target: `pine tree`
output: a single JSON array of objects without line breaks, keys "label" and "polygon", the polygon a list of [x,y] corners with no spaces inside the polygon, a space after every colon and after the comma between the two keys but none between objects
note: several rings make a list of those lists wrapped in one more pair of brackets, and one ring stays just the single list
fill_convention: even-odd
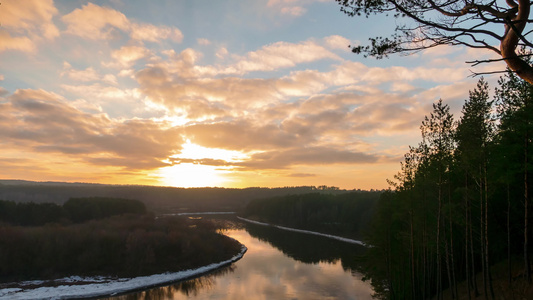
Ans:
[{"label": "pine tree", "polygon": [[532,102],[533,98],[533,86],[519,78],[514,73],[510,72],[505,77],[499,80],[500,88],[496,89],[496,99],[498,103],[500,123],[498,135],[499,143],[505,149],[506,155],[500,159],[506,159],[505,164],[512,182],[518,177],[521,177],[521,184],[523,212],[523,246],[524,268],[524,275],[529,283],[531,280],[531,273],[529,252],[530,228],[529,220],[530,216],[530,181],[532,166],[531,136],[533,131],[533,124],[532,120],[533,112]]},{"label": "pine tree", "polygon": [[438,102],[433,104],[433,111],[430,116],[426,116],[421,126],[422,138],[428,149],[428,158],[432,172],[436,176],[437,202],[436,242],[437,282],[437,296],[440,300],[442,289],[442,273],[441,244],[444,239],[445,243],[445,256],[446,268],[449,284],[454,288],[451,274],[453,266],[450,266],[449,255],[449,246],[446,236],[443,237],[445,231],[443,227],[444,222],[443,215],[443,205],[444,193],[448,190],[445,185],[447,185],[447,176],[450,169],[452,155],[454,147],[454,121],[448,105],[444,105],[441,98]]},{"label": "pine tree", "polygon": [[[480,210],[480,226],[479,230],[481,243],[480,247],[481,251],[484,288],[486,298],[488,287],[493,299],[494,295],[491,280],[489,252],[488,219],[488,183],[487,172],[489,153],[489,147],[494,135],[494,126],[492,114],[493,101],[489,100],[488,83],[481,77],[474,91],[470,91],[469,96],[462,109],[462,116],[458,124],[456,132],[457,150],[455,154],[459,167],[464,174],[465,226],[465,253],[467,262],[472,258],[470,263],[474,265],[473,252],[469,256],[468,239],[472,240],[470,236],[472,224],[472,205],[470,199],[471,190],[469,182],[475,182],[474,192],[478,195]],[[472,266],[472,274],[467,270],[467,282],[472,275],[472,282],[475,283],[475,268]],[[473,285],[475,294],[477,294],[477,287]],[[470,289],[468,292],[470,298]]]}]

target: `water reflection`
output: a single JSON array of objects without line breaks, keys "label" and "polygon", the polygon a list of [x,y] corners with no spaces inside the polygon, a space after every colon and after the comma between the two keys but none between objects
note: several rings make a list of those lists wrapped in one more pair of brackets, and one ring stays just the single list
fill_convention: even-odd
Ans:
[{"label": "water reflection", "polygon": [[358,259],[364,252],[366,248],[362,246],[343,242],[314,235],[303,234],[289,231],[284,231],[280,232],[280,229],[272,227],[250,224],[247,229],[251,236],[268,243],[279,250],[286,255],[296,260],[306,263],[317,263],[321,262],[330,263],[336,263],[339,259],[345,271],[358,271]]},{"label": "water reflection", "polygon": [[216,286],[216,282],[215,278],[219,276],[223,276],[234,271],[236,267],[235,265],[231,265],[218,270],[217,270],[206,275],[166,286],[158,287],[139,292],[129,294],[120,296],[104,298],[104,299],[125,300],[154,300],[173,299],[175,294],[179,293],[187,297],[196,297],[201,290],[209,290]]},{"label": "water reflection", "polygon": [[177,299],[322,299],[371,299],[372,290],[370,284],[361,281],[361,277],[358,273],[349,271],[356,269],[355,259],[361,247],[324,238],[255,225],[246,225],[244,229],[230,229],[224,233],[238,240],[247,246],[248,250],[244,257],[229,267],[208,275],[180,283],[122,296],[107,298],[112,300]]}]

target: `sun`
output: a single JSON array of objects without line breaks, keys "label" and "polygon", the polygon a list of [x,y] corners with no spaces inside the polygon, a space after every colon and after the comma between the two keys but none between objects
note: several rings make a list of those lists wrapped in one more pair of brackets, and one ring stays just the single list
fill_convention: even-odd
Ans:
[{"label": "sun", "polygon": [[[223,186],[230,183],[230,179],[226,176],[232,171],[219,166],[203,165],[199,163],[181,163],[159,169],[157,176],[161,178],[161,183],[165,185],[190,188],[191,187],[206,187]],[[197,160],[199,161],[203,159],[223,160],[229,163],[240,161],[248,156],[240,152],[214,148],[208,148],[192,143],[189,139],[182,145],[182,149],[179,154],[171,157],[172,161],[178,161],[181,159]]]},{"label": "sun", "polygon": [[161,168],[158,175],[162,177],[162,183],[169,186],[190,188],[195,187],[211,187],[220,186],[227,181],[223,176],[224,171],[212,166],[188,163],[183,163],[167,167]]}]

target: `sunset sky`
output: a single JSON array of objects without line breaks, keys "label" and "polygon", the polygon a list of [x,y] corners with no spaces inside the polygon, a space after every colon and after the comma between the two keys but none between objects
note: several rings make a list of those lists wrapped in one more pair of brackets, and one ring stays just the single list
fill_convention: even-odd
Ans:
[{"label": "sunset sky", "polygon": [[225,187],[327,185],[350,189],[387,188],[386,179],[394,176],[409,145],[417,145],[420,139],[419,126],[425,115],[431,112],[432,103],[442,97],[458,119],[461,106],[478,79],[469,77],[471,67],[464,61],[490,54],[463,48],[442,47],[408,56],[397,55],[385,60],[366,58],[350,53],[348,46],[366,42],[370,36],[391,34],[396,22],[387,17],[351,18],[343,14],[333,0],[231,0],[149,1],[115,0],[102,1],[2,0],[0,11],[0,179],[161,185],[186,187],[213,186]]}]

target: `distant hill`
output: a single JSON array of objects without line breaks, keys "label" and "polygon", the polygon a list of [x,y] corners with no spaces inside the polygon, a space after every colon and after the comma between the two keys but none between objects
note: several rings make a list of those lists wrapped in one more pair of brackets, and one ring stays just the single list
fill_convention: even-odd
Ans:
[{"label": "distant hill", "polygon": [[318,187],[310,186],[271,188],[254,187],[241,189],[227,188],[182,188],[134,185],[114,185],[83,183],[45,182],[39,182],[20,180],[0,180],[0,200],[6,200],[18,202],[52,203],[63,204],[70,198],[91,197],[111,197],[141,200],[147,206],[148,210],[158,213],[171,213],[205,211],[241,211],[249,201],[256,199],[315,192],[331,194],[342,194],[351,191],[330,187],[322,186]]}]

